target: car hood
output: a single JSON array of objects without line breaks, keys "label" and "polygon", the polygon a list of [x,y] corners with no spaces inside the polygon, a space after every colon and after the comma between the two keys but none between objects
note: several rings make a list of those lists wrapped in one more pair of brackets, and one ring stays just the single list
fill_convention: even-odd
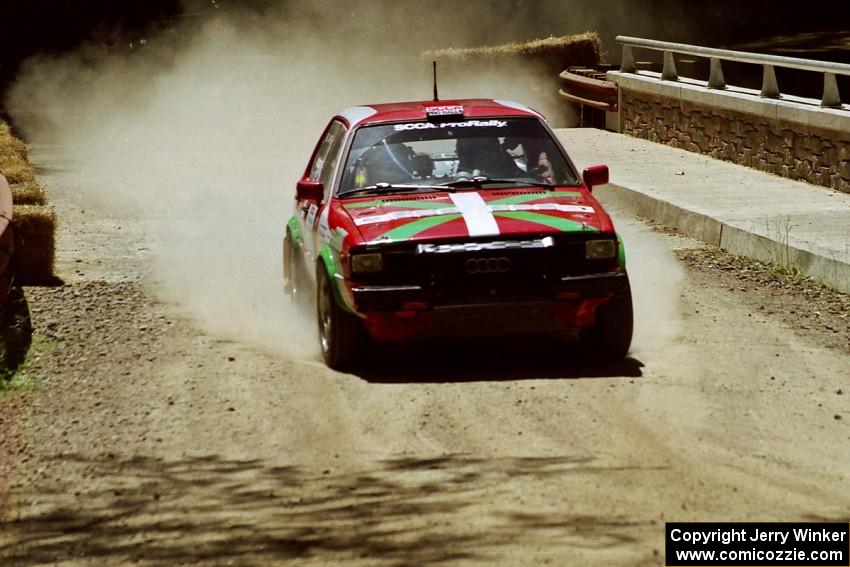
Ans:
[{"label": "car hood", "polygon": [[365,198],[342,202],[342,206],[360,232],[364,243],[370,243],[486,237],[506,237],[582,231],[613,231],[610,220],[596,200],[587,192],[574,189],[552,191],[544,189],[526,189],[497,189],[476,191],[466,190],[450,193],[435,193]]}]

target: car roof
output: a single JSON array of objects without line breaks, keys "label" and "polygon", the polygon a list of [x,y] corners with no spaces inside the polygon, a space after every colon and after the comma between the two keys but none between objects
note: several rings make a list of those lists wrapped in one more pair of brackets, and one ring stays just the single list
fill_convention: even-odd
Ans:
[{"label": "car roof", "polygon": [[426,108],[437,107],[463,106],[463,118],[504,117],[527,117],[544,118],[538,112],[522,104],[508,100],[486,99],[453,99],[436,101],[418,101],[375,104],[351,107],[344,109],[338,113],[337,117],[341,118],[351,127],[369,124],[426,120]]}]

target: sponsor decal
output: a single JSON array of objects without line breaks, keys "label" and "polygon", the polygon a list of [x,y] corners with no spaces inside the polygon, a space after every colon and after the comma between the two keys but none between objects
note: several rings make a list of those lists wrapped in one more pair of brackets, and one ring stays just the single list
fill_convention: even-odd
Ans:
[{"label": "sponsor decal", "polygon": [[337,253],[342,250],[343,243],[348,234],[346,230],[338,227],[335,230],[332,238],[329,244],[332,251]]},{"label": "sponsor decal", "polygon": [[491,211],[495,212],[518,211],[549,211],[590,214],[594,212],[593,207],[578,205],[565,205],[554,203],[543,203],[540,204],[493,205],[489,207]]},{"label": "sponsor decal", "polygon": [[431,202],[427,201],[405,200],[392,200],[388,201],[381,199],[376,200],[343,205],[346,210],[366,208],[391,207],[401,207],[417,209],[437,209],[445,207],[445,203]]},{"label": "sponsor decal", "polygon": [[308,209],[305,222],[306,226],[312,228],[315,222],[316,217],[318,210],[317,204],[311,204]]},{"label": "sponsor decal", "polygon": [[430,117],[457,115],[463,115],[464,109],[463,105],[440,105],[438,106],[429,106],[425,108],[426,115]]},{"label": "sponsor decal", "polygon": [[417,246],[417,253],[422,254],[441,254],[464,253],[486,251],[498,251],[518,249],[537,249],[555,247],[555,240],[551,237],[545,237],[541,239],[525,240],[495,241],[487,242],[474,242],[443,244],[422,243]]},{"label": "sponsor decal", "polygon": [[359,226],[389,222],[397,220],[410,219],[414,219],[431,216],[438,216],[459,213],[457,207],[442,207],[437,209],[414,210],[396,211],[379,215],[375,215],[367,217],[362,217],[355,220],[355,224]]},{"label": "sponsor decal", "polygon": [[492,119],[490,120],[472,120],[460,122],[442,122],[438,123],[428,122],[419,122],[399,124],[394,125],[394,131],[400,131],[432,129],[457,128],[481,128],[485,127],[498,128],[503,128],[507,126],[507,121]]},{"label": "sponsor decal", "polygon": [[328,248],[335,258],[336,254],[330,248],[329,243],[332,235],[329,226],[329,206],[325,206],[319,215],[317,231],[313,234],[316,234],[313,245],[313,249],[317,250],[320,248]]}]

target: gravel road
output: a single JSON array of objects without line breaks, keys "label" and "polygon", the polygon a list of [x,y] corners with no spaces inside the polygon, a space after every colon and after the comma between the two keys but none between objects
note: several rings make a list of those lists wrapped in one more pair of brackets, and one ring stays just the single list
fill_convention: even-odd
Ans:
[{"label": "gravel road", "polygon": [[296,564],[409,565],[444,564],[661,565],[665,521],[847,520],[850,515],[850,339],[847,299],[800,282],[783,283],[772,275],[620,214],[619,223],[644,244],[631,254],[640,334],[631,358],[614,365],[593,365],[574,347],[546,342],[470,343],[384,352],[382,363],[356,376],[329,371],[312,355],[281,355],[246,340],[214,333],[187,316],[183,305],[162,299],[150,277],[152,257],[144,221],[97,208],[70,191],[50,185],[50,198],[62,220],[57,264],[66,286],[27,289],[37,333],[19,388],[0,396],[0,503],[0,561],[3,565],[262,564],[290,561]]}]

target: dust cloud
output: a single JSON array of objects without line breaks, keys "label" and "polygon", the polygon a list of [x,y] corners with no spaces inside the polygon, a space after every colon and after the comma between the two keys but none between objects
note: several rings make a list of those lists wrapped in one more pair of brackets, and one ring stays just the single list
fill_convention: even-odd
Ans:
[{"label": "dust cloud", "polygon": [[[59,145],[65,161],[71,163],[76,187],[93,207],[134,212],[149,221],[153,263],[152,283],[163,299],[179,304],[204,327],[219,334],[297,357],[316,356],[315,327],[289,305],[282,291],[281,242],[286,220],[292,211],[294,187],[328,118],[341,107],[362,103],[429,98],[431,87],[430,65],[413,49],[399,55],[370,35],[363,40],[347,24],[315,34],[324,3],[249,13],[228,13],[194,29],[191,38],[152,37],[137,54],[114,56],[91,47],[65,57],[30,61],[9,95],[7,105],[31,142]],[[494,84],[486,78],[467,77],[463,85],[443,85],[443,96],[517,97],[520,88]]]},{"label": "dust cloud", "polygon": [[653,359],[672,343],[681,329],[681,315],[679,306],[680,294],[684,286],[684,271],[669,247],[648,227],[609,207],[618,232],[624,243],[633,298],[635,326],[631,353],[638,358]]},{"label": "dust cloud", "polygon": [[[336,110],[349,105],[431,97],[431,63],[418,57],[423,50],[538,38],[548,31],[537,24],[543,17],[552,26],[553,18],[529,11],[524,3],[438,2],[432,4],[355,2],[343,4],[322,0],[287,2],[249,11],[228,10],[202,23],[195,22],[149,38],[131,54],[116,55],[91,46],[61,57],[34,59],[25,65],[6,102],[17,124],[34,144],[56,144],[72,167],[75,185],[92,207],[134,212],[151,224],[152,282],[163,299],[177,303],[211,332],[300,358],[315,358],[317,351],[314,326],[289,305],[282,291],[281,244],[285,223],[292,211],[294,187],[327,120]],[[532,67],[483,76],[455,71],[441,89],[442,98],[477,96],[516,99],[547,111],[549,103],[527,86],[540,81]],[[587,31],[571,19],[556,31],[560,34]],[[556,8],[562,13],[589,12],[582,2]]]}]

